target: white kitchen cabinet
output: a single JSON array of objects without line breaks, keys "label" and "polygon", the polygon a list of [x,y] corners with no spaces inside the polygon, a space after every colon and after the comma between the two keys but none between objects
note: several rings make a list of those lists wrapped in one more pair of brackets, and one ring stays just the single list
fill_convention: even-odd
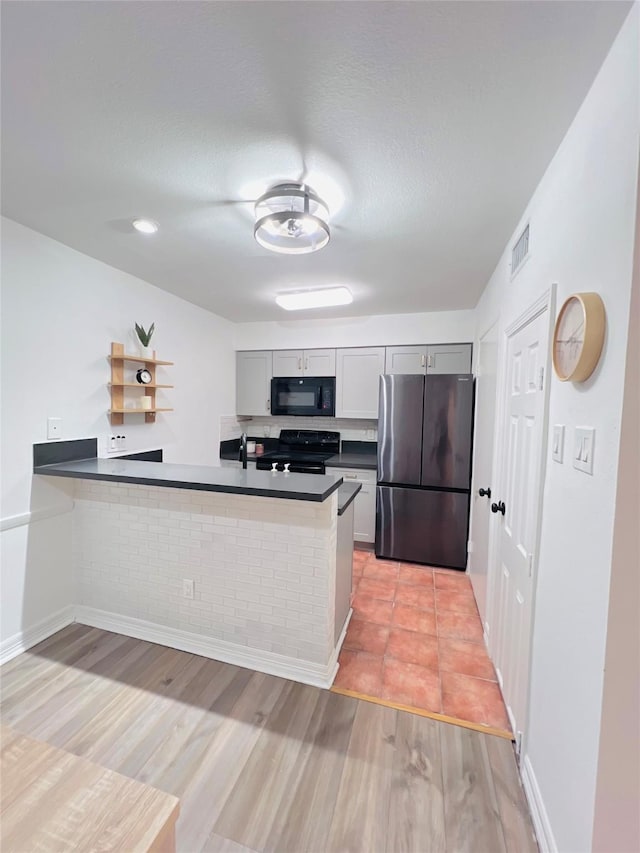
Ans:
[{"label": "white kitchen cabinet", "polygon": [[270,407],[272,368],[272,351],[249,351],[236,353],[236,415],[270,415]]},{"label": "white kitchen cabinet", "polygon": [[283,350],[273,352],[273,377],[290,377],[303,375],[303,350]]},{"label": "white kitchen cabinet", "polygon": [[401,346],[387,347],[385,353],[385,374],[442,374],[471,373],[472,344],[454,344],[452,345],[433,345]]},{"label": "white kitchen cabinet", "polygon": [[304,375],[312,377],[334,377],[336,374],[336,349],[312,349],[310,350],[304,350],[303,357]]},{"label": "white kitchen cabinet", "polygon": [[472,344],[458,344],[456,345],[431,345],[427,347],[427,374],[444,374],[471,373],[472,353]]},{"label": "white kitchen cabinet", "polygon": [[376,470],[332,468],[327,467],[326,473],[342,477],[345,482],[356,481],[361,483],[362,487],[354,500],[354,541],[373,543],[375,539],[376,493]]},{"label": "white kitchen cabinet", "polygon": [[336,370],[336,349],[311,349],[307,350],[285,350],[273,352],[273,377],[286,377],[303,376],[316,377],[335,376]]},{"label": "white kitchen cabinet", "polygon": [[337,349],[336,370],[336,417],[347,418],[378,419],[379,376],[384,373],[385,347]]},{"label": "white kitchen cabinet", "polygon": [[385,374],[425,374],[427,361],[427,345],[419,345],[417,346],[401,346],[387,347],[385,351]]}]

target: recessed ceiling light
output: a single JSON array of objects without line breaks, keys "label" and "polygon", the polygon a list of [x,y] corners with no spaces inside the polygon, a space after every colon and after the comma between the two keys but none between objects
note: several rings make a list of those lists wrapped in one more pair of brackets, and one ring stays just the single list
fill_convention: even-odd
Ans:
[{"label": "recessed ceiling light", "polygon": [[157,232],[159,227],[157,222],[148,219],[144,219],[140,218],[132,221],[132,225],[138,232],[146,234],[153,234]]},{"label": "recessed ceiling light", "polygon": [[341,286],[339,287],[327,288],[316,290],[300,291],[281,294],[276,296],[276,303],[286,310],[296,310],[343,305],[350,304],[353,300],[352,293],[345,287]]}]

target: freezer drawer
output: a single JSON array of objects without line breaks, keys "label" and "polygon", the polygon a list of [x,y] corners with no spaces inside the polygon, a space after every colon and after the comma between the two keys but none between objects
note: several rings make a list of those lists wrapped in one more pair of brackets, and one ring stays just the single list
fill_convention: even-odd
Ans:
[{"label": "freezer drawer", "polygon": [[459,569],[466,569],[469,504],[469,494],[465,492],[447,492],[384,486],[377,486],[376,534],[375,551],[377,557],[403,560]]}]

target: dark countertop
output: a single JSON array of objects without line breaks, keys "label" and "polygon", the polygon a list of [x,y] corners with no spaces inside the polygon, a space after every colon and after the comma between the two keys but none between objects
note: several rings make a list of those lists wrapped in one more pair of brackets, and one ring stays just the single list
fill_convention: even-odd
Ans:
[{"label": "dark countertop", "polygon": [[[333,456],[326,460],[325,464],[327,467],[340,468],[368,469],[373,470],[377,470],[377,457],[375,454],[355,453],[341,453]],[[223,452],[220,455],[221,460],[230,461],[238,461],[238,455],[236,451],[230,452]],[[247,458],[249,462],[254,462],[261,457],[255,454],[247,454]]]},{"label": "dark countertop", "polygon": [[[238,457],[238,452],[236,451],[228,452],[230,451],[221,451],[220,454],[220,459],[226,461],[240,461]],[[247,460],[250,462],[255,462],[265,454],[260,455],[253,453],[247,453]]]},{"label": "dark countertop", "polygon": [[[341,443],[342,452],[330,457],[325,464],[330,467],[339,468],[349,468],[373,470],[377,470],[377,443],[372,441],[350,441],[346,440]],[[237,461],[239,450],[239,438],[220,442],[220,459],[227,461]],[[262,438],[249,436],[249,440],[264,443],[265,447],[265,454],[278,449],[278,438]],[[261,457],[255,454],[247,454],[248,461],[253,462]]]},{"label": "dark countertop", "polygon": [[142,484],[161,487],[178,488],[307,501],[322,502],[341,486],[342,481],[339,477],[308,474],[287,474],[249,469],[173,464],[115,459],[90,458],[45,465],[34,466],[34,474],[62,477]]},{"label": "dark countertop", "polygon": [[377,470],[377,454],[343,452],[329,458],[325,463],[326,467],[364,469]]},{"label": "dark countertop", "polygon": [[362,484],[353,481],[347,483],[343,481],[338,490],[338,516],[342,515],[352,502],[362,487]]}]

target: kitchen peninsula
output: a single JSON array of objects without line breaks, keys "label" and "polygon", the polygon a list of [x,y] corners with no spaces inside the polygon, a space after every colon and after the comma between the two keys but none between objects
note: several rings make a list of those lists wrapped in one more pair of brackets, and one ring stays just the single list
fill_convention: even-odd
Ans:
[{"label": "kitchen peninsula", "polygon": [[318,686],[331,686],[337,670],[337,657],[350,615],[353,503],[359,484],[343,484],[340,477],[97,458],[96,439],[34,445],[34,475],[76,479],[73,515],[73,558],[76,583],[76,621]]}]

